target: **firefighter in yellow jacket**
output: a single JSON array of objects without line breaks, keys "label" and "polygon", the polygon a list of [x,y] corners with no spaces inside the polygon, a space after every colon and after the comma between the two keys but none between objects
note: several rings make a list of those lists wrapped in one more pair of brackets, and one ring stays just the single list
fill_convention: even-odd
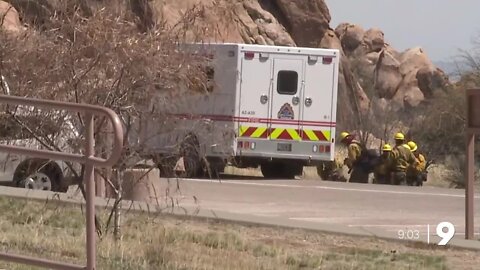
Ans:
[{"label": "firefighter in yellow jacket", "polygon": [[395,150],[399,147],[404,145],[405,143],[405,137],[403,133],[399,132],[397,133],[396,133],[394,137],[395,143],[394,148],[393,146],[393,150]]},{"label": "firefighter in yellow jacket", "polygon": [[409,141],[407,144],[416,158],[416,164],[409,167],[407,171],[407,184],[409,185],[422,186],[424,181],[426,181],[426,161],[425,156],[420,153],[419,153],[417,144],[413,141]]},{"label": "firefighter in yellow jacket", "polygon": [[395,146],[392,151],[393,161],[394,159],[392,168],[393,170],[391,178],[391,183],[395,185],[407,185],[407,171],[410,166],[416,166],[417,162],[416,158],[410,149],[410,147],[405,143],[405,139],[403,133],[397,133],[395,136]]},{"label": "firefighter in yellow jacket", "polygon": [[394,163],[393,155],[392,152],[392,148],[389,144],[385,144],[382,148],[382,155],[380,156],[380,160],[375,168],[374,175],[374,179],[375,177],[374,183],[379,184],[390,184],[390,178]]},{"label": "firefighter in yellow jacket", "polygon": [[369,174],[359,163],[362,152],[362,147],[360,143],[354,139],[353,135],[346,132],[342,132],[340,136],[340,142],[347,146],[348,152],[348,157],[344,159],[344,163],[349,169],[350,175],[349,182],[364,183],[368,183],[368,176]]}]

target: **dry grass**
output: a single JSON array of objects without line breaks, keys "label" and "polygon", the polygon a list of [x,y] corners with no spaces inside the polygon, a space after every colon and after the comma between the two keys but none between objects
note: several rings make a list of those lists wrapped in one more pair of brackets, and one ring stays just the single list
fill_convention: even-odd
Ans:
[{"label": "dry grass", "polygon": [[[252,227],[194,219],[185,219],[141,213],[127,213],[122,230],[123,236],[119,243],[107,236],[99,241],[98,256],[98,269],[339,269],[450,269],[454,267],[461,269],[475,269],[476,256],[480,254],[472,252],[409,246],[375,239],[332,235],[320,233],[262,227]],[[2,250],[31,254],[71,262],[82,263],[84,259],[84,221],[79,208],[67,205],[58,205],[54,202],[44,203],[14,199],[0,198],[2,217],[0,224],[2,231],[0,242]],[[35,269],[31,267],[9,264],[1,262],[0,267],[10,269]]]}]

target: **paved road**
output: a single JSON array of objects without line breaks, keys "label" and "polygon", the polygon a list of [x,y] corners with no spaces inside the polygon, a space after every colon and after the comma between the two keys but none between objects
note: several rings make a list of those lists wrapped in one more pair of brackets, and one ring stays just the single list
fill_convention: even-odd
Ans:
[{"label": "paved road", "polygon": [[[399,237],[399,231],[411,231],[409,235],[418,234],[424,240],[428,240],[427,231],[431,237],[432,242],[439,240],[435,237],[436,225],[446,220],[455,226],[456,234],[455,238],[464,238],[464,190],[445,189],[430,187],[409,187],[363,184],[328,182],[309,180],[232,180],[225,179],[220,181],[190,179],[180,181],[180,187],[184,198],[180,205],[193,205],[192,196],[196,197],[201,208],[244,214],[273,217],[299,221],[306,221],[325,224],[346,226],[371,232],[382,231],[394,237]],[[476,238],[480,236],[480,212],[478,206],[475,210],[476,218]],[[477,192],[475,202],[479,206],[480,196]]]},{"label": "paved road", "polygon": [[[455,226],[456,234],[452,241],[464,239],[464,191],[429,187],[409,187],[363,184],[327,182],[315,180],[265,180],[261,178],[209,180],[201,179],[186,179],[178,180],[180,189],[176,192],[177,180],[173,180],[161,179],[161,184],[156,188],[161,188],[160,194],[164,194],[167,185],[170,191],[169,195],[178,200],[179,205],[191,209],[198,207],[204,212],[203,216],[213,216],[240,221],[254,222],[349,233],[372,235],[393,238],[399,238],[399,232],[403,232],[414,240],[418,239],[426,242],[435,243],[439,241],[435,234],[437,224],[444,221],[450,222]],[[476,239],[480,238],[480,209],[476,206]],[[15,192],[12,188],[2,187],[0,193],[11,195]],[[19,197],[27,191],[20,189],[15,189]],[[476,193],[475,204],[479,206],[480,194]],[[475,247],[480,249],[480,242],[476,241]]]}]

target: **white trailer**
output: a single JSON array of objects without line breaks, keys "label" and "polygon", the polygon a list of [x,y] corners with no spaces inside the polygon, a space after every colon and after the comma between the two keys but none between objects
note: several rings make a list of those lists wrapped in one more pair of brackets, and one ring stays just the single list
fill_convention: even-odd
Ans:
[{"label": "white trailer", "polygon": [[[313,166],[323,161],[332,161],[334,157],[338,78],[340,52],[334,49],[326,49],[239,44],[189,44],[182,48],[194,53],[210,55],[210,74],[213,84],[213,90],[208,94],[177,93],[176,96],[159,96],[152,100],[151,110],[161,111],[170,117],[163,117],[161,121],[153,119],[143,119],[140,140],[149,156],[154,157],[157,162],[164,164],[168,157],[183,156],[188,177],[196,176],[202,165],[202,157],[213,171],[222,172],[226,164],[242,168],[260,166],[264,177],[293,178],[303,172],[303,166]],[[165,173],[170,170],[162,165],[161,170]]]}]

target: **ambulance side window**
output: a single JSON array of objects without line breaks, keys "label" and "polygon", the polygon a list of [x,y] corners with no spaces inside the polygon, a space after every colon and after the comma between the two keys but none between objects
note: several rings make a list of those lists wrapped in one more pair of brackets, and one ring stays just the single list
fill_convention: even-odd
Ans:
[{"label": "ambulance side window", "polygon": [[279,94],[292,95],[296,94],[297,92],[298,78],[298,73],[295,71],[286,70],[282,70],[278,72],[277,79],[277,91]]}]

